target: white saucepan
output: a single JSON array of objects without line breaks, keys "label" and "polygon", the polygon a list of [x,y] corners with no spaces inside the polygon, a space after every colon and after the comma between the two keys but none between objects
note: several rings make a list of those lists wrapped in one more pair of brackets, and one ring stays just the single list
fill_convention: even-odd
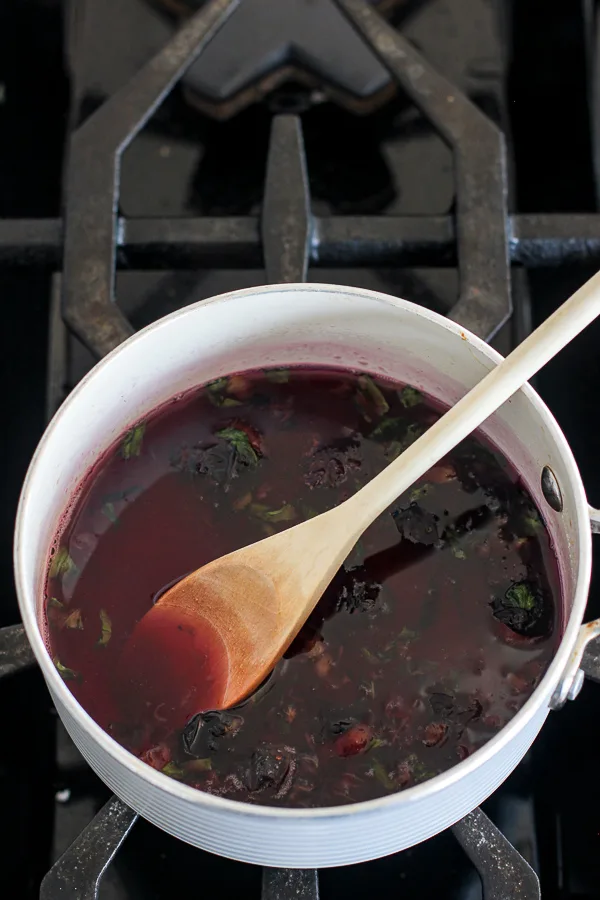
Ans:
[{"label": "white saucepan", "polygon": [[[586,642],[600,633],[600,620],[582,626],[590,578],[591,522],[597,526],[600,514],[588,507],[582,482],[570,449],[555,419],[532,388],[524,387],[487,422],[484,429],[521,474],[550,529],[559,564],[564,608],[562,639],[546,675],[519,713],[485,746],[447,772],[403,792],[367,802],[322,809],[284,809],[245,804],[199,792],[150,768],[121,747],[87,715],[64,684],[45,646],[42,599],[50,549],[60,523],[87,472],[122,432],[173,396],[221,376],[249,368],[303,364],[344,366],[405,381],[451,405],[501,359],[499,355],[481,340],[442,317],[403,300],[364,290],[326,285],[307,284],[255,288],[217,297],[181,310],[142,330],[101,361],[70,395],[49,426],[35,454],[24,485],[17,520],[15,550],[16,583],[24,626],[58,711],[76,746],[103,781],[126,803],[157,826],[186,842],[227,857],[270,866],[314,868],[360,862],[407,848],[452,825],[488,797],[517,765],[535,738],[551,708],[576,695],[583,676],[579,666]],[[560,513],[548,504],[540,483],[545,466],[553,473],[563,501]]]}]

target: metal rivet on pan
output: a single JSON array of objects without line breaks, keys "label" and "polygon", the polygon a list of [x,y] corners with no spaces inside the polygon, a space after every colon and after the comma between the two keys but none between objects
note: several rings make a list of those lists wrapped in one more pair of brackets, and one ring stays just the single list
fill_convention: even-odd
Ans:
[{"label": "metal rivet on pan", "polygon": [[562,512],[563,508],[563,500],[562,493],[555,475],[549,466],[544,466],[541,476],[541,486],[542,492],[547,502],[551,508],[557,512]]}]

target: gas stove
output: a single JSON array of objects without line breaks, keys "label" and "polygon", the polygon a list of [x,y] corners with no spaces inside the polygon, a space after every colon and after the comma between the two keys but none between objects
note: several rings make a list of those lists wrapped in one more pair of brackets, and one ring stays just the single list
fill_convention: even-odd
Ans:
[{"label": "gas stove", "polygon": [[[485,805],[442,834],[408,851],[369,864],[319,871],[260,869],[191,849],[143,821],[109,792],[84,762],[57,719],[19,623],[11,570],[11,535],[19,485],[45,422],[92,365],[134,331],[168,312],[218,293],[255,284],[308,281],[351,284],[402,296],[448,315],[507,353],[600,264],[600,66],[600,21],[594,1],[412,0],[75,0],[23,0],[18,9],[0,11],[0,41],[5,68],[1,83],[0,285],[4,296],[3,488],[0,629],[0,695],[4,713],[0,760],[3,837],[0,849],[7,898],[163,899],[203,892],[269,900],[386,897],[582,900],[600,895],[597,758],[599,687],[587,685],[578,701],[553,714],[526,759]],[[600,381],[597,324],[538,377],[536,385],[558,418],[573,448],[592,502],[600,502],[596,389]],[[589,617],[600,615],[597,576],[590,592]],[[584,662],[591,678],[600,671],[592,649]]]}]

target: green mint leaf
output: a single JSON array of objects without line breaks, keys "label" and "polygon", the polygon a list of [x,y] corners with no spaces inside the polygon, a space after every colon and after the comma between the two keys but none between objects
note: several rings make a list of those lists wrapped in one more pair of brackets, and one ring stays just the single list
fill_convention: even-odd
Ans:
[{"label": "green mint leaf", "polygon": [[243,430],[237,428],[229,427],[216,432],[216,436],[227,442],[236,451],[237,457],[242,464],[252,467],[256,466],[259,461],[259,455],[253,447],[248,436]]},{"label": "green mint leaf", "polygon": [[307,520],[315,517],[320,514],[312,507],[302,501],[300,504],[303,520]]},{"label": "green mint leaf", "polygon": [[430,484],[425,484],[416,488],[410,493],[409,498],[411,502],[415,502],[429,493],[431,488]]},{"label": "green mint leaf", "polygon": [[251,513],[263,521],[276,524],[282,522],[290,521],[296,518],[296,512],[294,508],[291,504],[285,504],[278,509],[272,509],[262,504],[256,503],[252,503],[249,508]]},{"label": "green mint leaf", "polygon": [[228,381],[228,377],[224,376],[216,379],[206,385],[206,390],[209,392],[221,392],[225,390],[227,386]]},{"label": "green mint leaf", "polygon": [[226,396],[229,383],[229,377],[221,377],[206,385],[205,390],[210,401],[215,407],[235,407],[241,405],[241,401],[232,397]]},{"label": "green mint leaf", "polygon": [[408,643],[414,641],[418,636],[418,632],[409,628],[404,626],[401,631],[399,635],[399,640],[403,643]]},{"label": "green mint leaf", "polygon": [[264,375],[267,380],[272,383],[281,384],[288,383],[290,378],[290,370],[286,368],[276,368],[265,370]]},{"label": "green mint leaf", "polygon": [[122,457],[126,460],[140,456],[141,452],[144,434],[146,426],[145,423],[140,423],[127,432],[121,444],[120,452]]},{"label": "green mint leaf", "polygon": [[389,411],[389,405],[381,390],[375,383],[371,377],[366,375],[361,375],[358,380],[359,388],[358,402],[363,412],[364,417],[369,421],[372,408],[379,419]]},{"label": "green mint leaf", "polygon": [[53,661],[56,668],[61,676],[65,681],[72,680],[79,678],[79,674],[75,671],[63,665],[60,661],[58,657],[54,657]]},{"label": "green mint leaf", "polygon": [[398,441],[402,439],[407,429],[406,421],[402,418],[396,417],[387,417],[382,419],[376,428],[370,433],[369,437],[374,440],[379,442],[394,441]]},{"label": "green mint leaf", "polygon": [[393,791],[396,787],[395,783],[379,760],[373,759],[371,765],[372,770],[375,777],[387,791]]},{"label": "green mint leaf", "polygon": [[419,783],[434,777],[436,773],[425,766],[414,753],[408,757],[407,761],[413,776],[415,782]]},{"label": "green mint leaf", "polygon": [[101,631],[101,635],[96,645],[103,647],[107,645],[111,638],[112,634],[112,623],[110,618],[104,609],[100,609]]},{"label": "green mint leaf", "polygon": [[49,572],[50,578],[56,578],[78,570],[68,551],[66,548],[62,548],[57,551],[52,559]]},{"label": "green mint leaf", "polygon": [[161,771],[167,776],[177,780],[181,780],[184,775],[183,769],[173,762],[169,762],[163,767]]},{"label": "green mint leaf", "polygon": [[82,615],[80,610],[76,609],[69,613],[64,622],[64,627],[71,629],[83,630],[84,626],[83,625]]},{"label": "green mint leaf", "polygon": [[425,430],[425,426],[420,423],[411,423],[406,429],[404,436],[399,440],[395,440],[388,443],[385,449],[385,455],[390,461],[398,457],[402,453],[423,434]]},{"label": "green mint leaf", "polygon": [[535,597],[531,589],[526,583],[522,582],[513,585],[505,592],[505,599],[509,605],[524,610],[531,611],[535,605]]},{"label": "green mint leaf", "polygon": [[540,517],[536,510],[531,510],[528,514],[523,517],[523,526],[525,535],[532,537],[536,536],[542,529],[542,522]]},{"label": "green mint leaf", "polygon": [[396,417],[387,417],[382,419],[375,429],[370,433],[369,437],[374,440],[381,442],[399,440],[406,430],[406,424],[404,419]]},{"label": "green mint leaf", "polygon": [[400,401],[405,408],[410,408],[415,406],[422,402],[422,394],[414,388],[410,386],[405,386],[399,393],[399,397]]}]

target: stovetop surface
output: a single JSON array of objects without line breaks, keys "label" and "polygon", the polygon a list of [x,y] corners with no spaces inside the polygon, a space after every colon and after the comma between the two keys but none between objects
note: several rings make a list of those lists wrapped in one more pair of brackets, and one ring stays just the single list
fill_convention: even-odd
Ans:
[{"label": "stovetop surface", "polygon": [[[387,96],[386,75],[364,60],[375,98],[371,111],[353,109],[340,77],[324,94],[297,70],[270,91],[238,98],[238,108],[218,109],[217,96],[200,96],[207,74],[193,68],[183,88],[171,94],[123,155],[120,212],[127,217],[259,215],[262,201],[272,115],[291,111],[301,115],[313,212],[317,215],[445,215],[453,210],[452,156],[448,148],[402,92]],[[598,109],[594,106],[595,6],[592,2],[532,2],[494,3],[487,0],[403,0],[387,12],[400,29],[444,75],[466,93],[509,137],[512,212],[596,212],[598,189],[594,139]],[[65,140],[70,129],[122,85],[152,56],[175,27],[175,18],[147,0],[112,0],[65,8],[52,0],[24,0],[0,13],[0,219],[60,217]],[[551,717],[525,760],[483,808],[540,875],[544,900],[600,897],[599,685],[586,685],[579,699]],[[0,855],[8,898],[37,898],[41,879],[110,795],[83,761],[60,725],[37,670],[0,680],[3,717],[0,747]],[[0,520],[0,627],[18,622],[11,563],[12,528],[20,484],[48,414],[94,362],[91,352],[53,321],[64,341],[66,366],[59,379],[48,377],[55,360],[49,349],[50,322],[61,288],[55,275],[21,266],[18,270],[0,266],[0,293],[3,301],[2,486]],[[174,840],[139,820],[100,884],[100,900],[151,899],[215,893],[261,897],[261,870],[209,855]],[[447,832],[411,850],[370,864],[320,872],[320,898],[421,897],[479,900],[480,880],[452,834]],[[600,504],[600,446],[596,394],[600,381],[599,326],[592,326],[537,378],[537,385],[570,441],[592,502]],[[265,272],[257,268],[205,269],[198,271],[119,271],[116,283],[117,302],[136,328],[188,303],[228,290],[265,282]],[[447,313],[456,300],[459,279],[453,267],[309,269],[309,280],[343,283],[384,290]],[[512,270],[516,314],[494,341],[504,353],[583,281],[595,267],[565,265],[554,269]],[[600,615],[600,583],[595,576],[590,594],[589,617]]]}]

